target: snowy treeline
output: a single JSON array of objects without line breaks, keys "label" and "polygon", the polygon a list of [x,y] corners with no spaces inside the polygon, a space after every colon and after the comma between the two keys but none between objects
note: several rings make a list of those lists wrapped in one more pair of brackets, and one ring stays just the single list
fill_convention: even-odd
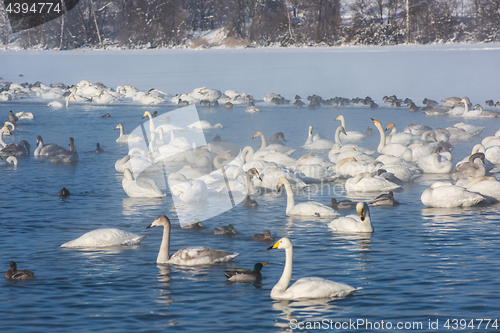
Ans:
[{"label": "snowy treeline", "polygon": [[[208,47],[222,45],[229,47],[241,46],[336,45],[354,44],[383,45],[404,43],[479,42],[500,41],[500,0],[264,0],[81,0],[75,8],[62,17],[34,28],[15,34],[10,33],[5,9],[0,5],[0,44],[14,43],[24,48],[72,49],[82,47],[102,47],[115,46],[128,48],[189,46],[194,47]],[[215,40],[204,38],[200,31],[218,31],[222,38]]]}]

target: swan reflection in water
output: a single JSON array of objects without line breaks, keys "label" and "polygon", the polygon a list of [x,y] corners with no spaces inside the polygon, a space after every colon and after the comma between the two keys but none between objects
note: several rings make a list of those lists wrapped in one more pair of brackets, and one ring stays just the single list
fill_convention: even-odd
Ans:
[{"label": "swan reflection in water", "polygon": [[171,272],[170,265],[158,264],[157,265],[159,272],[157,276],[158,280],[160,284],[160,288],[158,298],[158,302],[162,303],[169,306],[175,301],[171,296],[172,292],[170,288],[172,279],[170,275]]},{"label": "swan reflection in water", "polygon": [[337,316],[342,313],[348,313],[348,311],[342,311],[343,307],[337,307],[332,299],[327,298],[325,299],[314,299],[295,301],[286,300],[274,301],[272,308],[281,312],[275,320],[275,324],[273,324],[281,329],[279,330],[288,330],[291,332],[295,331],[292,328],[294,323],[297,324],[304,321],[321,323],[325,318],[325,313],[333,313]]}]

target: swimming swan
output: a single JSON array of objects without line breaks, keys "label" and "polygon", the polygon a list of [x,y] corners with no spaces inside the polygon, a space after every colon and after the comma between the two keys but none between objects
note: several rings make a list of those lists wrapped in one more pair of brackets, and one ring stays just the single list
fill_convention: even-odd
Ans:
[{"label": "swimming swan", "polygon": [[3,156],[28,156],[30,153],[30,147],[29,143],[25,140],[21,140],[19,144],[13,143],[7,145],[2,149],[0,151],[0,155]]},{"label": "swimming swan", "polygon": [[305,277],[298,280],[290,286],[288,286],[292,275],[293,255],[293,246],[291,242],[288,238],[284,237],[279,240],[272,246],[267,249],[285,249],[286,257],[285,265],[282,276],[278,282],[273,288],[270,294],[270,298],[281,300],[313,299],[324,298],[333,298],[344,297],[350,295],[359,289],[354,288],[346,284],[332,281],[317,277]]},{"label": "swimming swan", "polygon": [[35,151],[34,152],[34,156],[37,157],[45,157],[52,154],[56,151],[63,148],[55,144],[49,144],[45,145],[41,136],[39,134],[36,139],[37,139],[37,147]]},{"label": "swimming swan", "polygon": [[339,215],[337,211],[330,207],[324,205],[320,203],[311,201],[306,203],[300,203],[296,205],[294,199],[293,191],[289,182],[287,178],[279,177],[278,190],[284,185],[285,186],[287,198],[286,215],[314,216],[319,217],[335,217]]},{"label": "swimming swan", "polygon": [[409,162],[413,162],[413,155],[412,150],[401,144],[386,144],[386,136],[382,125],[379,121],[372,119],[373,122],[379,131],[380,135],[380,142],[377,151],[381,154],[389,155],[393,156],[400,157]]},{"label": "swimming swan", "polygon": [[11,132],[8,128],[8,127],[5,126],[0,129],[0,146],[2,147],[6,147],[6,144],[3,140],[3,135],[4,133],[11,134]]},{"label": "swimming swan", "polygon": [[169,255],[170,235],[171,227],[171,223],[167,216],[163,215],[159,215],[147,228],[158,226],[164,226],[163,236],[160,248],[156,262],[162,264],[171,264],[188,266],[210,264],[229,261],[239,255],[239,253],[233,253],[207,247],[189,247],[181,249],[170,256]]},{"label": "swimming swan", "polygon": [[349,215],[344,217],[340,217],[332,221],[328,224],[329,228],[336,232],[347,233],[370,233],[374,231],[374,230],[371,224],[369,206],[364,202],[359,202],[356,206],[356,210],[359,215]]},{"label": "swimming swan", "polygon": [[[347,131],[346,129],[346,133],[340,138],[344,141],[357,141],[361,140],[365,138],[365,135],[357,131]],[[345,119],[343,115],[339,115],[335,120],[335,121],[340,120],[342,125],[345,130],[346,128],[346,124]]]},{"label": "swimming swan", "polygon": [[12,156],[10,156],[5,159],[5,160],[0,157],[0,167],[14,166],[15,168],[18,164],[18,161],[16,157]]},{"label": "swimming swan", "polygon": [[74,138],[70,137],[69,142],[70,149],[69,150],[62,148],[55,150],[49,154],[45,155],[46,158],[55,163],[74,163],[78,162],[79,157],[74,144]]},{"label": "swimming swan", "polygon": [[449,182],[435,182],[431,187],[424,190],[421,196],[421,202],[425,205],[429,207],[451,208],[452,207],[467,207],[472,206],[484,200],[485,198],[477,193],[473,193],[460,186],[453,185]]},{"label": "swimming swan", "polygon": [[326,139],[321,135],[319,134],[314,135],[312,134],[313,128],[312,126],[309,126],[309,133],[308,138],[305,143],[302,147],[306,149],[317,150],[331,150],[334,144],[335,143],[331,141]]},{"label": "swimming swan", "polygon": [[348,178],[345,184],[345,188],[347,192],[356,192],[361,193],[379,191],[384,192],[393,190],[402,187],[386,179],[379,176],[373,176],[371,173],[368,172],[364,173],[360,173],[354,177]]},{"label": "swimming swan", "polygon": [[194,129],[203,130],[208,129],[223,128],[223,125],[219,123],[214,125],[213,125],[209,122],[205,120],[199,120],[201,121],[197,121],[189,125],[188,126],[189,129]]},{"label": "swimming swan", "polygon": [[124,190],[129,197],[142,198],[147,198],[162,197],[166,195],[160,191],[160,189],[152,179],[143,177],[134,180],[131,172],[129,169],[125,169],[123,173],[124,177],[122,181],[122,186]]},{"label": "swimming swan", "polygon": [[115,128],[115,130],[118,129],[120,130],[120,135],[116,140],[116,142],[125,143],[134,143],[142,141],[142,138],[136,135],[132,134],[124,134],[124,128],[122,124],[120,122]]},{"label": "swimming swan", "polygon": [[119,246],[127,246],[140,244],[139,243],[148,236],[141,236],[114,228],[102,228],[100,229],[96,229],[86,233],[78,238],[63,244],[59,247],[75,248],[82,247],[90,248],[96,247]]}]

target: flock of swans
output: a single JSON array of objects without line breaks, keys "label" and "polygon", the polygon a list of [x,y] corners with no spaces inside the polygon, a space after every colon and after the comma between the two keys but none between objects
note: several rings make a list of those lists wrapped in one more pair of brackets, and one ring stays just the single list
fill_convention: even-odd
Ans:
[{"label": "flock of swans", "polygon": [[[260,131],[255,132],[253,139],[260,138],[262,144],[256,149],[248,145],[235,155],[219,137],[205,145],[189,139],[189,132],[225,128],[222,124],[212,124],[203,120],[182,127],[170,119],[155,117],[147,110],[142,117],[149,119],[149,131],[146,137],[126,133],[122,124],[115,125],[120,132],[115,142],[131,146],[127,155],[116,161],[115,170],[123,175],[122,188],[130,198],[160,198],[169,193],[190,204],[208,200],[211,196],[239,192],[245,199],[245,207],[255,209],[258,205],[256,200],[262,192],[286,190],[286,202],[285,215],[329,219],[328,228],[335,233],[373,233],[374,229],[370,217],[370,206],[399,204],[393,196],[405,183],[412,182],[425,173],[449,175],[452,180],[435,182],[421,194],[421,202],[428,207],[459,207],[500,201],[500,183],[492,176],[500,165],[500,130],[476,145],[470,155],[455,165],[451,163],[452,142],[477,138],[484,128],[461,122],[447,128],[433,129],[424,125],[409,125],[400,133],[393,122],[383,126],[379,120],[371,119],[379,134],[379,144],[375,152],[363,147],[362,143],[371,132],[363,133],[349,129],[344,116],[339,115],[331,121],[339,121],[333,141],[318,133],[313,133],[313,127],[304,128],[304,148],[310,152],[300,157],[292,157],[298,149],[288,146],[284,134],[279,132],[268,138]],[[73,101],[106,104],[128,99],[147,105],[165,103],[169,94],[154,89],[144,93],[129,85],[112,90],[102,85],[82,81],[73,87],[35,85],[29,88],[13,84],[2,92],[2,100],[21,98],[34,94],[42,98],[66,100],[66,106]],[[284,249],[286,259],[282,276],[271,292],[271,298],[278,299],[329,298],[349,296],[361,288],[316,277],[301,278],[289,287],[292,273],[293,248],[291,240],[285,237],[275,242],[268,231],[257,238],[274,242],[268,249]],[[240,254],[207,247],[187,247],[170,254],[171,222],[167,216],[161,214],[147,227],[163,226],[163,235],[156,263],[189,266],[211,264],[232,260]],[[245,112],[259,112],[251,95],[229,91],[222,93],[216,89],[196,88],[190,93],[173,96],[169,102],[179,105],[197,104],[214,106],[222,105],[247,104]],[[137,235],[117,229],[108,228],[94,230],[74,240],[65,243],[60,247],[95,247],[132,245],[139,244],[146,236]],[[308,189],[312,184],[340,183],[349,195],[372,193],[375,198],[370,202],[332,199],[329,206],[313,201],[296,203],[295,193]],[[479,104],[471,110],[469,98],[447,98],[439,106],[428,100],[422,111],[430,115],[449,115],[466,119],[478,117],[498,117],[497,113],[483,110]],[[31,146],[24,140],[17,144],[6,145],[1,136],[11,134],[17,121],[34,118],[27,113],[11,114],[0,132],[0,166],[18,165],[16,156],[29,156]],[[69,150],[53,144],[45,144],[41,136],[37,136],[34,156],[60,163],[76,163],[78,159],[73,137],[69,142]],[[229,281],[261,281],[264,263],[256,263],[253,270],[235,268],[224,272]],[[11,263],[11,268],[5,276],[10,279],[34,277],[31,272],[18,271],[15,263]],[[154,179],[155,175],[172,166],[177,167],[169,171],[167,188],[159,186]],[[290,102],[276,94],[268,94],[263,101],[279,105]],[[355,209],[357,214],[343,216],[337,211]],[[384,99],[397,106],[402,104],[394,97]],[[235,232],[231,224],[220,233]],[[323,103],[321,98],[310,98],[311,103]],[[414,102],[406,101],[410,110],[415,109]]]}]

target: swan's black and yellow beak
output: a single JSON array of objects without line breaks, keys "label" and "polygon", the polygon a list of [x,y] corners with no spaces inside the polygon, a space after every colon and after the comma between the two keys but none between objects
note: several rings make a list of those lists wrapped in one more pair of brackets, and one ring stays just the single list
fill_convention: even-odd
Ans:
[{"label": "swan's black and yellow beak", "polygon": [[275,243],[266,250],[277,249],[279,247],[280,241],[278,241]]},{"label": "swan's black and yellow beak", "polygon": [[142,118],[142,119],[146,117],[146,113],[145,112]]},{"label": "swan's black and yellow beak", "polygon": [[361,207],[357,207],[357,212],[360,217],[361,221],[364,221],[365,217],[366,217],[364,213],[364,206],[359,206]]},{"label": "swan's black and yellow beak", "polygon": [[381,123],[379,121],[375,120],[372,118],[370,119],[374,122],[372,123],[378,124],[376,123]]}]

